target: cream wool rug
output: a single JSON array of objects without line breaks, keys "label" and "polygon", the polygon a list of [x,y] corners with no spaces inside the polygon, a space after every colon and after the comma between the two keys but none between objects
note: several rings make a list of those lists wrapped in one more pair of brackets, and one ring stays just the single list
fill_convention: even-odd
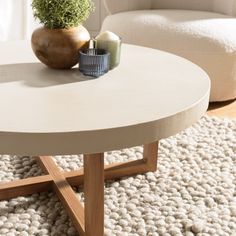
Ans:
[{"label": "cream wool rug", "polygon": [[[216,235],[229,236],[236,235],[236,121],[223,119],[204,117],[197,124],[177,135],[161,141],[159,152],[158,172],[126,178],[116,182],[107,183],[105,191],[105,235],[124,236],[156,236],[160,235],[167,236],[174,235],[199,236]],[[17,235],[24,236],[31,235],[44,236],[51,235],[56,236],[77,235],[71,223],[56,196],[51,193],[33,194],[29,197],[21,197],[7,201],[0,202],[0,236],[13,236]],[[0,181],[6,181],[42,174],[33,157],[24,157],[0,156]],[[142,157],[142,147],[128,149],[106,153],[106,163],[136,159]],[[79,168],[82,164],[81,156],[58,156],[54,159],[65,171]],[[79,198],[83,198],[80,190],[76,190]]]}]

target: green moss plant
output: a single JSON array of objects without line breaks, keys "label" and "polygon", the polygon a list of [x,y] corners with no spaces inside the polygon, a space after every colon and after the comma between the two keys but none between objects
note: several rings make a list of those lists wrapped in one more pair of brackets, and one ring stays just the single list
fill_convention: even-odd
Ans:
[{"label": "green moss plant", "polygon": [[32,0],[32,6],[34,17],[40,21],[46,27],[52,29],[59,29],[75,27],[79,26],[82,23],[88,18],[90,14],[94,9],[94,3],[90,0]]}]

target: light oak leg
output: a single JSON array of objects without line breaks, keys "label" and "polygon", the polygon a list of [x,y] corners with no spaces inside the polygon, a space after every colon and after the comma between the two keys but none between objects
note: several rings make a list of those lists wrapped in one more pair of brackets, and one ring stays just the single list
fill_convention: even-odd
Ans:
[{"label": "light oak leg", "polygon": [[46,156],[44,157],[39,157],[39,161],[41,166],[45,172],[50,174],[54,181],[53,188],[63,205],[70,217],[75,227],[81,236],[84,236],[84,209],[78,198],[77,198],[75,193],[69,184],[66,180],[63,174],[55,163],[52,157],[48,157]]},{"label": "light oak leg", "polygon": [[85,236],[104,236],[104,154],[92,154],[90,155],[84,155],[84,183],[85,205]]},{"label": "light oak leg", "polygon": [[[134,175],[141,174],[148,172],[153,172],[157,170],[158,150],[158,142],[154,142],[149,144],[144,145],[143,159],[134,161],[130,161],[125,163],[118,163],[107,165],[104,168],[105,173],[104,174],[105,180],[108,180],[119,179],[126,176],[130,176]],[[64,172],[64,175],[68,182],[73,186],[77,186],[83,184],[83,177],[84,173],[82,169],[80,170],[72,171],[68,172]]]},{"label": "light oak leg", "polygon": [[153,142],[155,143],[145,144],[144,146],[143,157],[143,161],[146,163],[147,167],[147,171],[154,172],[157,170],[158,151],[158,147],[159,143],[157,142]]},{"label": "light oak leg", "polygon": [[7,200],[20,196],[25,196],[39,192],[44,192],[49,191],[52,187],[53,181],[51,177],[52,176],[46,175],[44,176],[40,176],[27,178],[25,179],[12,181],[5,183],[1,183],[0,186],[0,201],[3,200]]},{"label": "light oak leg", "polygon": [[[53,188],[56,193],[63,204],[76,228],[81,236],[103,236],[104,232],[104,179],[118,179],[122,177],[127,176],[145,173],[151,171],[156,171],[157,167],[157,162],[158,142],[154,142],[149,144],[145,144],[144,147],[143,159],[129,162],[108,165],[104,167],[104,155],[100,154],[84,155],[84,169],[68,172],[61,171],[54,162],[52,157],[47,156],[38,158],[39,163],[46,175],[19,180],[0,184],[0,200],[7,200],[14,197],[23,196],[39,192],[49,191]],[[84,183],[85,199],[85,210],[76,196],[71,186],[78,186]]]}]

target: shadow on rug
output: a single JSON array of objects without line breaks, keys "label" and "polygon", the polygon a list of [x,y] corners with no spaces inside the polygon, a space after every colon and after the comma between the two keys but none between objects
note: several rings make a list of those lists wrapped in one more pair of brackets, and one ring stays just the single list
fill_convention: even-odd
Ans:
[{"label": "shadow on rug", "polygon": [[[235,192],[236,184],[236,121],[225,119],[203,117],[197,124],[177,135],[161,141],[159,152],[158,171],[154,173],[149,173],[123,179],[119,181],[106,183],[105,196],[105,235],[113,236],[169,236],[173,235],[178,236],[184,235],[189,236],[219,235],[226,236],[236,235],[236,196]],[[76,232],[56,196],[51,193],[42,193],[0,202],[0,236],[26,236],[30,235],[41,236],[50,236],[77,235]],[[0,156],[0,181],[8,181],[42,174],[33,157]],[[106,163],[118,162],[142,158],[142,146],[128,149],[106,153]],[[58,156],[54,159],[63,170],[74,170],[82,166],[82,156]],[[75,189],[78,193],[78,197],[83,201],[83,194],[79,189]]]}]

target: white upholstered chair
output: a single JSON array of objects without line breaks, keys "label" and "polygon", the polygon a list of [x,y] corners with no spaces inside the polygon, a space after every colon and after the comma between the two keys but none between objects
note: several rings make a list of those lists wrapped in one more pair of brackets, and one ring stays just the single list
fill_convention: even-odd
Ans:
[{"label": "white upholstered chair", "polygon": [[150,47],[167,51],[186,58],[197,64],[205,70],[209,75],[212,82],[211,96],[210,101],[222,101],[236,98],[236,17],[236,0],[104,0],[109,14],[103,22],[102,31],[108,30],[112,31],[121,36],[124,42],[134,44]]}]

